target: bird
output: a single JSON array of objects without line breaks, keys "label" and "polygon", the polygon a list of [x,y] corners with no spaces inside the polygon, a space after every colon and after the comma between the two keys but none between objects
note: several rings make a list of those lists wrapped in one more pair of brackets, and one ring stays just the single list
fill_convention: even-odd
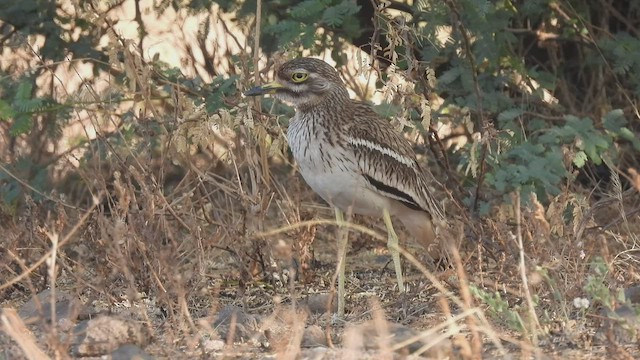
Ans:
[{"label": "bird", "polygon": [[[370,105],[350,98],[347,88],[336,69],[325,61],[310,57],[300,57],[285,62],[275,71],[275,81],[254,87],[245,92],[245,96],[271,95],[277,99],[294,107],[296,113],[290,120],[287,132],[287,141],[300,173],[306,182],[321,198],[334,207],[336,222],[339,226],[344,224],[344,213],[383,217],[388,236],[388,248],[392,258],[399,291],[405,292],[398,246],[398,237],[393,226],[392,217],[399,219],[414,238],[425,247],[433,243],[436,237],[434,222],[442,223],[446,220],[443,206],[437,199],[431,187],[436,178],[419,164],[411,143],[386,120],[377,114]],[[344,294],[345,267],[347,240],[346,235],[338,244],[339,255],[338,278],[338,316],[344,316],[345,303]]]}]

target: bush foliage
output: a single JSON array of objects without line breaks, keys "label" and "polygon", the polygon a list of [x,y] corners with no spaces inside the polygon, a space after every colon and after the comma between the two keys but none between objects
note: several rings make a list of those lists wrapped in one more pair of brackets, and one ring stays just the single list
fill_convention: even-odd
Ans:
[{"label": "bush foliage", "polygon": [[[267,54],[278,52],[321,54],[328,48],[339,65],[345,63],[343,48],[355,45],[377,60],[370,64],[382,70],[390,67],[416,85],[415,92],[426,107],[404,102],[400,111],[418,124],[427,116],[433,131],[438,123],[465,130],[460,134],[468,137],[461,148],[434,156],[447,158],[447,178],[462,185],[465,190],[457,195],[470,206],[486,205],[492,197],[476,198],[477,193],[504,195],[518,189],[524,195],[534,191],[543,200],[575,180],[575,170],[600,166],[604,163],[613,171],[635,165],[640,146],[637,108],[634,101],[640,94],[640,41],[636,35],[639,7],[633,2],[619,2],[616,15],[603,4],[536,1],[517,2],[457,1],[453,2],[419,1],[410,6],[401,2],[381,2],[375,9],[370,1],[282,0],[263,2],[261,47]],[[123,52],[130,51],[128,40],[118,37],[108,21],[101,24],[110,34],[111,45],[122,49],[97,45],[105,31],[97,31],[92,22],[92,11],[101,11],[89,2],[81,2],[75,13],[56,11],[61,6],[55,2],[28,0],[0,6],[0,19],[5,30],[4,46],[24,47],[35,54],[39,65],[26,74],[5,65],[1,85],[0,115],[8,144],[4,146],[6,167],[2,173],[2,200],[6,209],[15,207],[21,187],[7,170],[44,192],[52,189],[52,181],[41,176],[43,169],[55,165],[55,161],[43,160],[41,143],[54,143],[74,113],[87,108],[98,108],[103,100],[113,104],[126,102],[144,89],[162,95],[158,101],[171,102],[172,93],[178,91],[196,105],[204,102],[209,115],[236,106],[238,97],[238,74],[220,72],[211,66],[206,67],[212,81],[205,81],[200,77],[190,78],[161,62],[142,58],[151,80],[146,86],[132,84],[136,64],[122,63]],[[115,85],[108,99],[94,98],[88,104],[73,94],[60,95],[44,88],[36,88],[36,80],[68,62],[91,63],[94,73],[115,71]],[[222,11],[235,14],[234,25],[249,32],[255,24],[255,1],[188,1],[179,4],[194,13],[205,13],[217,4]],[[128,128],[134,138],[142,123],[126,119],[134,114],[125,110],[118,126]],[[246,55],[231,55],[231,67],[249,66]],[[175,2],[158,2],[153,9],[158,12],[179,6]],[[37,49],[27,45],[29,37],[42,36],[45,42]],[[19,143],[12,138],[28,141],[24,151],[14,152]],[[426,98],[434,93],[443,101],[436,104]],[[205,41],[207,28],[204,23],[198,36]],[[382,72],[383,83],[389,72]]]}]

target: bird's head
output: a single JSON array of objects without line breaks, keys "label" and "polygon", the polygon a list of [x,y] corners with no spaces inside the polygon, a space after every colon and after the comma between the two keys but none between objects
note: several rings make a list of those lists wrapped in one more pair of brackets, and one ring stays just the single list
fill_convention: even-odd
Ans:
[{"label": "bird's head", "polygon": [[278,99],[290,104],[299,109],[310,108],[326,101],[337,103],[350,99],[345,86],[337,72],[332,66],[321,60],[313,58],[297,58],[284,63],[276,72],[275,81],[264,85],[255,87],[245,92],[245,96],[255,96],[267,94],[272,94]]}]

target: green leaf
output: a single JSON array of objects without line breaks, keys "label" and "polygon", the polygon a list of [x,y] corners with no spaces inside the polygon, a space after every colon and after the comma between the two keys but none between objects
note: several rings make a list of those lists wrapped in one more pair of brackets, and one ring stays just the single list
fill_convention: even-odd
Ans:
[{"label": "green leaf", "polygon": [[624,126],[628,123],[627,119],[625,118],[624,113],[622,109],[614,109],[605,115],[602,120],[605,129],[613,132],[617,132]]},{"label": "green leaf", "polygon": [[503,122],[511,121],[513,120],[524,113],[524,110],[520,108],[512,108],[514,109],[509,109],[502,112],[498,115],[498,121]]},{"label": "green leaf", "polygon": [[16,113],[14,109],[12,108],[10,104],[5,101],[1,99],[0,100],[0,119],[4,120],[8,120],[14,117]]},{"label": "green leaf", "polygon": [[25,100],[27,99],[31,99],[32,88],[32,84],[29,80],[25,80],[20,83],[17,89],[15,97],[16,100],[21,99]]},{"label": "green leaf", "polygon": [[634,148],[638,151],[640,151],[640,139],[630,130],[626,127],[624,127],[620,129],[619,133],[620,137],[632,143]]},{"label": "green leaf", "polygon": [[319,15],[324,9],[324,5],[320,1],[314,0],[308,0],[300,3],[292,8],[290,13],[293,18],[300,20],[307,20],[318,19]]},{"label": "green leaf", "polygon": [[21,187],[16,185],[12,183],[8,186],[0,187],[0,193],[2,193],[2,202],[11,206],[15,206],[18,202],[22,194]]},{"label": "green leaf", "polygon": [[235,84],[238,78],[239,77],[235,75],[228,78],[221,76],[216,77],[211,85],[211,89],[209,90],[209,94],[206,98],[206,103],[207,111],[211,113],[217,112],[219,109],[228,107],[224,102],[225,97],[229,96],[233,94],[237,91]]},{"label": "green leaf", "polygon": [[13,123],[10,129],[10,135],[15,137],[26,133],[31,130],[33,124],[31,115],[26,113],[19,113],[15,118]]},{"label": "green leaf", "polygon": [[584,151],[579,151],[575,156],[573,160],[573,162],[578,168],[582,168],[585,165],[587,160],[587,156]]},{"label": "green leaf", "polygon": [[438,82],[444,84],[450,84],[452,83],[460,77],[462,71],[460,67],[455,67],[451,69],[446,71],[439,77],[438,78]]},{"label": "green leaf", "polygon": [[401,112],[401,108],[398,106],[391,103],[387,103],[385,102],[377,105],[373,105],[373,110],[379,115],[385,118],[388,118]]},{"label": "green leaf", "polygon": [[619,129],[619,134],[622,138],[626,140],[631,141],[637,140],[638,139],[634,136],[636,135],[626,127],[623,127]]},{"label": "green leaf", "polygon": [[298,21],[290,20],[282,20],[278,22],[273,25],[265,25],[265,33],[271,34],[278,37],[279,42],[283,44],[288,44],[293,42],[298,39],[305,31],[306,27]]},{"label": "green leaf", "polygon": [[360,6],[359,6],[354,2],[344,1],[346,2],[340,2],[338,5],[327,8],[324,12],[322,18],[322,22],[326,24],[331,27],[339,27],[343,25],[347,17],[351,16],[355,14],[360,10]]}]

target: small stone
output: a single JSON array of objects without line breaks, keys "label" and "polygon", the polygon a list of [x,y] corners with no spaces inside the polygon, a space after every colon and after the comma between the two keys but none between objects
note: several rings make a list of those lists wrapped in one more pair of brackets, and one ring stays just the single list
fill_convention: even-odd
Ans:
[{"label": "small stone", "polygon": [[220,351],[224,349],[225,343],[224,341],[217,339],[208,339],[203,341],[202,345],[206,353],[207,352],[211,352]]},{"label": "small stone", "polygon": [[[67,330],[71,328],[77,319],[79,314],[82,310],[83,306],[80,300],[70,294],[63,291],[56,290],[54,295],[55,317],[56,323],[61,331]],[[21,307],[18,313],[21,318],[28,324],[33,323],[38,323],[44,320],[45,322],[50,323],[52,319],[52,291],[48,289],[41,292],[37,295],[33,297]]]},{"label": "small stone", "polygon": [[329,346],[326,336],[325,332],[319,326],[315,325],[311,325],[304,329],[303,337],[302,340],[301,347],[305,348],[309,348],[321,346]]},{"label": "small stone", "polygon": [[224,340],[228,339],[230,330],[235,328],[233,336],[235,340],[245,341],[255,336],[259,329],[258,321],[256,317],[246,313],[240,308],[236,306],[226,306],[220,310],[213,325],[222,339]]},{"label": "small stone", "polygon": [[635,286],[624,289],[624,292],[626,300],[632,304],[640,304],[640,286]]},{"label": "small stone", "polygon": [[365,351],[377,351],[382,350],[386,347],[390,348],[397,344],[402,343],[411,339],[416,339],[397,351],[408,356],[408,354],[425,356],[425,355],[437,358],[441,358],[451,356],[452,350],[452,345],[450,341],[446,339],[431,347],[427,353],[418,354],[414,354],[428,343],[428,339],[416,337],[419,333],[408,327],[400,324],[392,323],[387,322],[383,324],[378,324],[372,321],[362,324],[350,327],[345,333],[343,342],[348,345],[344,347],[354,349],[359,348]]},{"label": "small stone", "polygon": [[246,314],[242,308],[235,306],[226,306],[222,309],[219,312],[215,322],[214,323],[216,326],[221,325],[229,325],[233,321],[245,325],[252,325],[256,324],[256,320],[254,316],[249,314]]},{"label": "small stone", "polygon": [[[331,294],[312,294],[300,302],[306,306],[310,314],[315,315],[321,315],[327,313],[329,308],[328,307],[329,301],[331,297]],[[337,298],[332,301],[332,312],[337,312]]]},{"label": "small stone", "polygon": [[640,302],[640,286],[635,286],[624,289],[625,302],[616,305],[615,310],[605,308],[600,311],[600,315],[605,319],[594,336],[601,341],[613,341],[625,344],[630,344],[635,343],[640,340],[640,317],[636,311],[637,306]]},{"label": "small stone", "polygon": [[302,349],[298,358],[304,359],[317,360],[344,358],[347,358],[339,356],[338,350],[325,347],[313,347],[315,348]]},{"label": "small stone", "polygon": [[68,253],[69,257],[75,260],[77,260],[88,259],[93,253],[89,247],[85,244],[84,243],[80,243],[76,245],[71,247]]},{"label": "small stone", "polygon": [[154,358],[143,350],[143,349],[135,345],[127,344],[121,346],[117,349],[111,354],[111,360],[153,360]]},{"label": "small stone", "polygon": [[277,352],[286,351],[292,347],[299,348],[303,339],[307,314],[303,309],[293,310],[287,307],[280,307],[275,309],[273,313],[265,318],[261,325],[266,339],[268,340],[269,349],[273,349]]},{"label": "small stone", "polygon": [[72,345],[72,354],[76,356],[99,356],[107,354],[113,351],[124,344],[133,344],[142,346],[146,346],[150,340],[150,336],[144,326],[138,322],[107,316],[101,316],[90,320],[86,320],[79,323],[74,330],[74,341]]},{"label": "small stone", "polygon": [[377,255],[373,260],[374,264],[381,266],[383,266],[388,265],[391,261],[392,263],[392,259],[390,255]]},{"label": "small stone", "polygon": [[598,338],[607,337],[607,333],[611,334],[616,342],[619,342],[625,344],[632,344],[640,340],[640,318],[634,309],[631,305],[624,304],[616,309],[615,311],[604,311],[606,318],[601,327],[596,335]]}]

